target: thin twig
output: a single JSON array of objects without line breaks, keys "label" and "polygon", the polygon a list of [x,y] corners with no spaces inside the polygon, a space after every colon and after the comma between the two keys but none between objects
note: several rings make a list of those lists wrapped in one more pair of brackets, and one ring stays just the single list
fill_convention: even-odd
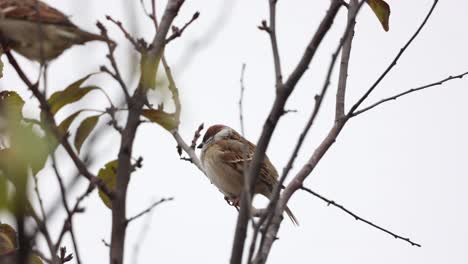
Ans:
[{"label": "thin twig", "polygon": [[36,194],[36,196],[38,200],[41,212],[43,218],[43,222],[46,223],[47,221],[46,219],[46,215],[44,207],[43,200],[40,193],[39,189],[38,178],[37,179],[37,174],[33,174],[34,184],[34,190]]},{"label": "thin twig", "polygon": [[169,198],[162,198],[158,201],[154,202],[153,204],[146,209],[134,216],[127,219],[126,223],[127,225],[131,223],[133,221],[150,212],[157,206],[163,203],[169,201],[171,201],[175,198],[171,197]]},{"label": "thin twig", "polygon": [[421,245],[417,243],[413,242],[408,238],[403,237],[392,232],[387,229],[384,228],[373,223],[372,222],[361,217],[352,212],[348,209],[332,200],[328,199],[321,195],[306,187],[302,186],[303,187],[299,188],[307,192],[324,201],[329,205],[332,205],[336,207],[350,215],[357,221],[361,221],[371,226],[388,234],[392,236],[396,239],[399,239],[405,241],[409,243],[413,246],[421,247]]},{"label": "thin twig", "polygon": [[434,0],[433,4],[425,18],[420,25],[416,31],[412,36],[400,50],[396,56],[390,64],[374,83],[366,92],[352,107],[349,111],[347,115],[352,116],[356,110],[373,91],[394,67],[397,63],[400,58],[410,45],[416,38],[424,27],[431,16],[439,0]]},{"label": "thin twig", "polygon": [[139,253],[146,239],[149,234],[149,230],[152,226],[152,216],[153,212],[154,211],[150,212],[148,216],[146,217],[144,222],[140,229],[139,233],[137,237],[138,237],[137,241],[134,243],[133,248],[133,252],[132,260],[130,263],[134,264],[138,264]]},{"label": "thin twig", "polygon": [[[307,46],[302,57],[289,77],[286,82],[277,89],[275,101],[265,123],[252,160],[247,173],[249,178],[248,182],[250,190],[253,190],[260,168],[265,156],[265,152],[273,133],[280,118],[284,113],[284,107],[287,100],[293,91],[297,83],[302,77],[307,69],[323,39],[330,29],[339,10],[342,5],[340,1],[332,0],[327,13],[320,23],[319,27]],[[237,221],[230,262],[232,264],[239,264],[242,262],[246,236],[251,204],[249,200],[249,195],[244,192],[241,194],[240,209]]]},{"label": "thin twig", "polygon": [[67,200],[66,201],[67,196],[67,192],[64,186],[63,180],[61,175],[58,169],[56,160],[55,153],[52,153],[52,166],[59,184],[62,199],[62,203],[65,209],[67,214],[67,218],[62,228],[61,234],[59,238],[56,243],[55,248],[58,249],[61,243],[62,238],[64,233],[65,234],[67,230],[70,234],[74,248],[76,260],[78,264],[81,264],[81,260],[78,248],[78,244],[74,233],[73,226],[73,214],[70,210]]},{"label": "thin twig", "polygon": [[147,91],[153,87],[154,83],[154,79],[157,73],[157,67],[163,53],[166,43],[166,39],[169,29],[185,0],[171,0],[167,2],[165,10],[162,17],[159,29],[154,36],[150,46],[143,51],[140,63],[141,74],[138,84],[131,98],[131,102],[122,135],[118,155],[118,165],[116,173],[116,191],[118,194],[112,202],[112,222],[110,256],[110,262],[114,264],[120,264],[124,263],[125,240],[126,236],[127,226],[126,222],[127,218],[126,214],[127,206],[127,190],[132,170],[132,164],[131,159],[137,130],[141,123],[140,118],[143,107],[147,101]]},{"label": "thin twig", "polygon": [[428,84],[415,88],[410,89],[403,92],[387,98],[381,100],[371,105],[360,110],[355,111],[350,117],[354,117],[370,110],[384,103],[389,101],[398,99],[398,98],[408,94],[436,86],[442,85],[443,84],[448,81],[456,79],[462,79],[466,74],[467,76],[468,72],[466,72],[461,74],[453,76],[450,76],[442,80],[438,81]]},{"label": "thin twig", "polygon": [[141,45],[137,42],[135,38],[125,29],[121,21],[114,20],[111,16],[107,15],[106,18],[109,22],[110,21],[116,25],[124,35],[127,40],[132,44],[137,51],[141,51],[142,49]]},{"label": "thin twig", "polygon": [[166,41],[166,45],[173,40],[179,37],[180,37],[187,27],[191,24],[199,17],[200,13],[198,11],[196,12],[195,12],[191,19],[181,28],[179,29],[178,27],[174,26],[172,26],[172,30],[173,32],[171,36],[170,35]]},{"label": "thin twig", "polygon": [[[356,8],[355,12],[351,13],[346,27],[343,33],[343,35],[337,47],[332,55],[328,69],[326,78],[320,93],[315,96],[315,102],[313,111],[306,125],[300,135],[292,154],[279,179],[279,183],[275,187],[268,207],[271,209],[261,218],[267,218],[267,221],[264,228],[263,227],[264,233],[259,248],[263,247],[268,229],[272,222],[274,214],[272,213],[276,205],[279,198],[279,194],[287,176],[292,168],[295,160],[296,159],[304,141],[306,136],[313,125],[321,108],[323,100],[330,85],[332,73],[336,63],[338,55],[347,41],[349,41],[349,37],[354,27],[354,22],[357,15],[364,2],[362,1]],[[266,220],[261,219],[262,223]]]},{"label": "thin twig", "polygon": [[244,136],[245,136],[244,126],[243,107],[243,103],[245,87],[244,82],[244,77],[246,66],[246,65],[244,62],[242,65],[240,79],[240,95],[238,104],[239,106],[239,116],[241,135]]},{"label": "thin twig", "polygon": [[[302,183],[313,170],[329,149],[336,141],[336,139],[349,119],[352,114],[359,105],[372,91],[377,85],[383,77],[381,77],[378,82],[374,85],[358,103],[354,105],[345,117],[340,119],[334,123],[334,125],[327,135],[314,152],[307,162],[296,175],[292,181],[288,184],[278,202],[278,205],[275,211],[274,222],[267,234],[268,240],[263,249],[259,249],[265,251],[262,255],[268,256],[268,253],[276,237],[282,218],[282,213],[293,193],[302,187]],[[418,34],[422,27],[421,25],[416,34],[412,36],[410,40],[402,50],[404,51],[412,41]],[[393,66],[391,65],[382,76],[385,76]],[[395,61],[400,57],[403,52],[400,52]],[[428,18],[427,16],[422,25],[424,25]],[[263,260],[257,263],[264,263],[265,260]],[[430,15],[433,11],[433,7],[429,13]],[[437,3],[437,0],[434,2]]]},{"label": "thin twig", "polygon": [[200,160],[196,154],[194,149],[191,148],[182,138],[177,130],[175,130],[171,132],[171,133],[176,141],[177,142],[177,146],[184,150],[190,158],[190,161],[197,166],[197,167],[200,171],[204,172],[204,170]]},{"label": "thin twig", "polygon": [[201,137],[201,132],[204,128],[204,123],[200,124],[198,128],[195,132],[190,146],[191,149],[195,150],[195,147],[196,149],[198,139]]},{"label": "thin twig", "polygon": [[[115,53],[116,45],[109,41],[107,41],[108,50],[109,52],[107,56],[107,57],[111,63],[113,70],[114,68],[114,73],[112,72],[104,66],[101,67],[101,71],[103,71],[107,73],[116,80],[119,84],[125,96],[126,102],[130,102],[130,95],[126,83],[124,82],[117,63],[115,57]],[[106,27],[101,23],[99,22],[95,25],[100,29],[101,33],[106,39],[110,40],[108,36],[107,30]]]},{"label": "thin twig", "polygon": [[275,78],[275,82],[277,90],[279,89],[283,82],[282,77],[281,63],[278,45],[276,27],[276,8],[277,0],[269,0],[269,26],[264,19],[261,24],[258,28],[267,32],[269,36],[272,49],[272,53],[274,65]]}]

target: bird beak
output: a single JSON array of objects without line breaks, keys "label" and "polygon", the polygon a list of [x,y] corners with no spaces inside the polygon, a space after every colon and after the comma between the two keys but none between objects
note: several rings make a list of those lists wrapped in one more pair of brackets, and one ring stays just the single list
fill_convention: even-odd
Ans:
[{"label": "bird beak", "polygon": [[200,149],[203,148],[203,143],[201,143],[196,147]]}]

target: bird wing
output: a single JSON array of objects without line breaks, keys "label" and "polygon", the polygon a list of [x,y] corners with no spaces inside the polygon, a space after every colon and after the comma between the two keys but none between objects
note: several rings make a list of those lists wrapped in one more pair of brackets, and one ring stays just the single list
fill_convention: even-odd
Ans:
[{"label": "bird wing", "polygon": [[40,1],[28,0],[21,1],[15,0],[0,0],[0,17],[3,17],[13,19],[28,20],[28,21],[45,23],[50,24],[59,24],[65,26],[76,27],[63,13],[56,9]]},{"label": "bird wing", "polygon": [[[220,148],[221,154],[220,156],[221,160],[230,166],[241,174],[246,167],[250,166],[250,162],[252,161],[255,150],[255,145],[239,136],[239,138],[220,140],[218,143]],[[266,155],[261,165],[259,177],[258,176],[257,181],[262,182],[267,186],[268,191],[272,191],[273,187],[277,180],[278,174],[270,161]]]}]

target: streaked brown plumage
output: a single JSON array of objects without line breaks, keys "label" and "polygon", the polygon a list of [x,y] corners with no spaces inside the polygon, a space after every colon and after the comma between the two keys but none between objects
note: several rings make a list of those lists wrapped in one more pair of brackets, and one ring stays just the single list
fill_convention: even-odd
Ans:
[{"label": "streaked brown plumage", "polygon": [[96,40],[106,41],[102,36],[87,32],[80,29],[69,20],[63,13],[41,1],[31,0],[0,0],[0,32],[5,43],[6,41],[7,46],[30,60],[43,61],[49,61],[57,57],[65,50],[76,44],[83,44],[89,41]]},{"label": "streaked brown plumage", "polygon": [[[203,141],[199,147],[202,147],[201,159],[205,172],[212,182],[225,196],[229,200],[235,202],[239,200],[244,184],[244,169],[247,168],[253,157],[256,146],[244,138],[232,128],[222,125],[214,125],[209,128],[204,136]],[[263,195],[270,199],[274,187],[278,182],[278,173],[268,157],[266,157],[261,165],[260,174],[257,178],[257,182],[255,185],[254,193]],[[297,220],[289,208],[286,208],[286,212],[294,224],[297,224]]]}]

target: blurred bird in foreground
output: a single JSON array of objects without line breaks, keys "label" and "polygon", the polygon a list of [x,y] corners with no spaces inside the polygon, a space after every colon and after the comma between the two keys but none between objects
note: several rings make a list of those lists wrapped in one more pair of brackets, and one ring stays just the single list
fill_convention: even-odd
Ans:
[{"label": "blurred bird in foreground", "polygon": [[83,44],[89,41],[97,40],[102,41],[108,41],[103,37],[80,29],[67,18],[63,13],[39,0],[0,0],[0,36],[3,44],[29,59],[44,63],[56,58],[67,49],[76,44]]},{"label": "blurred bird in foreground", "polygon": [[[202,143],[197,147],[202,148],[201,155],[201,161],[206,174],[214,185],[225,195],[225,199],[234,205],[238,206],[241,193],[244,188],[244,170],[247,169],[253,157],[256,146],[243,137],[232,128],[222,125],[213,125],[206,131]],[[275,168],[266,156],[261,165],[260,173],[255,184],[254,189],[254,194],[261,194],[270,199],[275,185],[278,184],[278,174]],[[295,225],[299,222],[287,206],[285,211]]]}]

